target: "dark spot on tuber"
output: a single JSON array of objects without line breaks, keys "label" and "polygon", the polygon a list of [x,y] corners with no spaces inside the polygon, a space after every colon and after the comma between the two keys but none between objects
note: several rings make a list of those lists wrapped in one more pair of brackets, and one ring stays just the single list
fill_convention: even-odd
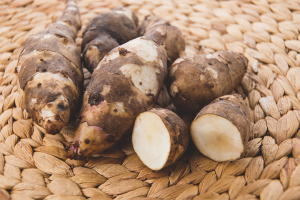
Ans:
[{"label": "dark spot on tuber", "polygon": [[37,87],[41,87],[42,85],[42,83],[38,83],[37,86]]},{"label": "dark spot on tuber", "polygon": [[52,106],[51,102],[50,104],[49,102],[47,105],[48,108],[51,108]]},{"label": "dark spot on tuber", "polygon": [[130,51],[125,50],[127,49],[121,48],[119,51],[119,55],[123,56],[127,56],[125,55]]},{"label": "dark spot on tuber", "polygon": [[59,115],[55,115],[54,118],[56,121],[60,120],[60,119]]},{"label": "dark spot on tuber", "polygon": [[46,72],[47,70],[48,69],[44,68],[43,67],[42,72]]},{"label": "dark spot on tuber", "polygon": [[40,61],[43,62],[45,60],[41,58]]},{"label": "dark spot on tuber", "polygon": [[67,109],[69,107],[65,106],[61,101],[57,106],[57,108],[59,111],[63,111]]},{"label": "dark spot on tuber", "polygon": [[84,141],[87,145],[88,143],[89,145],[90,141],[89,139],[85,139]]},{"label": "dark spot on tuber", "polygon": [[95,105],[99,105],[100,102],[103,101],[103,98],[101,94],[97,93],[94,93],[90,94],[88,101],[88,102],[91,106]]},{"label": "dark spot on tuber", "polygon": [[112,135],[108,135],[107,138],[107,142],[109,143],[113,143],[115,141],[115,137]]},{"label": "dark spot on tuber", "polygon": [[112,111],[116,112],[119,110],[115,109]]},{"label": "dark spot on tuber", "polygon": [[209,84],[209,88],[214,88],[214,85],[211,81]]},{"label": "dark spot on tuber", "polygon": [[139,82],[139,85],[142,85],[142,82]]}]

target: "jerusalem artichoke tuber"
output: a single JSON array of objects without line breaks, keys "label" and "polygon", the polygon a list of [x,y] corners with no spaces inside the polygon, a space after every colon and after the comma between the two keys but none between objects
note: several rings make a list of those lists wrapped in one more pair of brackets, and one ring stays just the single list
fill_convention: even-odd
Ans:
[{"label": "jerusalem artichoke tuber", "polygon": [[214,160],[219,162],[236,160],[236,159],[240,158],[245,149],[249,138],[251,122],[250,118],[252,110],[245,104],[243,100],[237,93],[233,95],[226,95],[218,98],[202,109],[198,114],[192,123],[190,129],[192,139],[195,145],[202,154]]},{"label": "jerusalem artichoke tuber", "polygon": [[170,97],[179,112],[196,113],[202,108],[218,97],[229,94],[241,81],[246,71],[248,63],[247,58],[241,54],[229,51],[218,51],[218,52],[206,54],[196,54],[192,57],[180,57],[173,63],[169,70],[168,88],[170,89]]},{"label": "jerusalem artichoke tuber", "polygon": [[66,8],[61,18],[51,24],[44,30],[36,34],[29,37],[25,42],[23,46],[24,47],[19,57],[18,66],[18,82],[19,90],[23,97],[23,101],[28,112],[35,122],[43,127],[50,134],[56,134],[61,128],[67,124],[71,116],[76,112],[82,91],[83,77],[79,52],[74,41],[76,37],[77,33],[81,26],[79,11],[74,0],[68,0]]},{"label": "jerusalem artichoke tuber", "polygon": [[135,151],[143,163],[148,167],[153,170],[159,170],[173,163],[179,159],[187,149],[189,140],[189,135],[188,128],[185,123],[181,118],[171,111],[166,109],[152,109],[142,113],[136,118],[133,131],[132,140],[133,147]]},{"label": "jerusalem artichoke tuber", "polygon": [[123,7],[115,9],[110,12],[103,13],[97,16],[91,20],[86,29],[83,33],[82,48],[84,66],[92,73],[96,67],[106,54],[114,48],[138,36],[138,28],[137,30],[138,23],[138,19],[136,15],[128,8]]},{"label": "jerusalem artichoke tuber", "polygon": [[89,84],[83,98],[83,105],[80,114],[80,123],[75,133],[73,144],[69,147],[68,156],[75,159],[84,159],[96,153],[106,150],[116,144],[120,138],[130,131],[137,116],[142,112],[153,106],[155,102],[167,74],[167,56],[163,45],[165,40],[166,31],[163,27],[159,27],[150,35],[134,39],[114,49],[105,56],[99,64],[93,73]]}]

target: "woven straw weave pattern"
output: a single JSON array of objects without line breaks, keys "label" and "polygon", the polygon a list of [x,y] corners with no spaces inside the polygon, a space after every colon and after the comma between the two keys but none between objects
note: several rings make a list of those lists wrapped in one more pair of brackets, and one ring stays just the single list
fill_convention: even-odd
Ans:
[{"label": "woven straw weave pattern", "polygon": [[[249,60],[248,71],[242,82],[234,91],[245,95],[245,101],[253,111],[253,126],[250,139],[243,158],[235,161],[218,163],[203,156],[192,145],[180,160],[165,169],[155,172],[145,167],[134,152],[129,138],[118,146],[86,162],[67,159],[65,147],[73,140],[73,126],[69,125],[56,135],[45,134],[43,129],[32,122],[27,112],[20,107],[22,99],[17,90],[17,60],[27,37],[43,29],[60,15],[65,6],[64,1],[54,0],[0,0],[0,137],[0,199],[8,196],[12,199],[79,199],[177,199],[208,199],[221,200],[236,199],[293,200],[300,199],[300,133],[299,128],[300,112],[300,9],[299,0],[243,0],[239,1],[187,0],[105,0],[101,1],[87,0],[78,1],[84,30],[88,21],[98,14],[125,5],[135,11],[141,21],[147,15],[154,13],[169,21],[183,32],[187,45],[186,54],[192,54],[199,51],[206,53],[224,49],[243,53]],[[168,99],[160,97],[160,105],[166,105],[170,103]],[[79,48],[81,43],[81,31],[76,41]],[[85,70],[86,85],[91,75]]]}]

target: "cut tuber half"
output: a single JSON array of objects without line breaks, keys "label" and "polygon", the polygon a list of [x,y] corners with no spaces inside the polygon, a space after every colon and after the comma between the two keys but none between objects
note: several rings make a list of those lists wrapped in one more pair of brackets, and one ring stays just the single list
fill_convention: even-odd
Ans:
[{"label": "cut tuber half", "polygon": [[236,160],[241,157],[249,138],[250,130],[250,118],[251,110],[247,106],[239,95],[235,94],[233,95],[228,95],[218,98],[201,110],[192,123],[190,129],[192,139],[195,145],[201,153],[211,159],[219,162]]},{"label": "cut tuber half", "polygon": [[135,122],[133,132],[132,139],[133,147],[135,151],[143,163],[148,167],[153,170],[159,170],[173,163],[179,159],[188,147],[189,136],[187,127],[183,120],[170,110],[164,109],[151,109],[151,110],[141,113],[137,118]]}]

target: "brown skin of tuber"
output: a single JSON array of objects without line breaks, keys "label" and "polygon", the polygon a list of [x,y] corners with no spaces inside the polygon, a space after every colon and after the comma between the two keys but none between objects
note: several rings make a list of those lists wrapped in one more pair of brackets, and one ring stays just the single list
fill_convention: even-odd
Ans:
[{"label": "brown skin of tuber", "polygon": [[104,57],[92,75],[91,79],[83,98],[83,105],[80,112],[80,121],[79,126],[76,130],[73,144],[68,148],[68,157],[76,159],[88,159],[92,154],[101,152],[113,146],[126,134],[131,130],[136,117],[142,112],[153,106],[157,98],[159,92],[167,75],[167,56],[163,45],[165,38],[165,31],[160,29],[157,33],[151,36],[143,37],[132,40],[125,44],[114,49]]},{"label": "brown skin of tuber", "polygon": [[24,106],[31,117],[34,121],[45,129],[48,134],[55,134],[68,123],[70,118],[74,115],[79,104],[82,90],[83,80],[83,74],[81,64],[80,54],[76,45],[75,40],[78,31],[81,27],[80,14],[75,2],[69,0],[61,18],[51,24],[44,30],[36,34],[31,36],[24,42],[23,49],[19,57],[18,64],[21,68],[18,68],[18,85],[19,91],[23,98]]},{"label": "brown skin of tuber", "polygon": [[[234,94],[232,95],[226,95],[216,99],[206,106],[199,112],[193,121],[191,127],[191,136],[196,146],[202,154],[216,161],[221,162],[229,160],[235,160],[241,157],[247,145],[250,135],[250,130],[251,122],[250,118],[252,110],[247,106],[239,94]],[[202,121],[205,117],[211,120],[204,122]],[[222,123],[218,123],[219,119],[223,119]],[[218,148],[222,148],[221,152]],[[211,147],[215,144],[214,148]],[[219,128],[213,128],[215,127],[221,127]]]},{"label": "brown skin of tuber", "polygon": [[[103,13],[97,16],[90,21],[86,29],[83,33],[82,49],[83,59],[84,66],[92,73],[95,69],[104,56],[108,53],[114,48],[128,41],[137,37],[138,31],[137,27],[138,19],[136,15],[127,8],[122,7],[112,10],[111,12]],[[126,13],[131,13],[131,16],[127,16]]]},{"label": "brown skin of tuber", "polygon": [[178,111],[193,114],[197,112],[216,98],[227,94],[231,93],[234,89],[241,81],[247,69],[248,59],[241,54],[229,51],[220,51],[210,54],[196,54],[192,57],[183,57],[176,60],[170,68],[169,71],[168,87],[170,91],[170,96]]},{"label": "brown skin of tuber", "polygon": [[120,45],[111,36],[104,32],[104,34],[101,34],[93,40],[87,44],[83,50],[83,62],[86,68],[91,72],[93,72],[105,55],[114,48]]},{"label": "brown skin of tuber", "polygon": [[[169,110],[162,108],[153,108],[139,115],[144,115],[148,113],[153,113],[157,115],[161,120],[163,124],[169,135],[170,139],[167,143],[170,143],[170,149],[167,157],[165,160],[165,164],[161,165],[159,169],[151,169],[154,170],[159,170],[172,164],[178,160],[184,153],[187,150],[189,142],[189,133],[188,128],[183,120],[177,115],[173,112]],[[147,137],[155,135],[153,134],[149,135],[146,133],[138,133],[137,129],[134,128],[133,131],[133,140],[132,140],[134,148],[139,145],[134,142],[139,142],[139,137]],[[141,158],[142,162],[145,161],[147,162],[143,164],[149,163],[148,155],[143,155],[144,150],[143,146],[143,152],[137,151],[139,149],[135,149],[137,152],[138,156],[143,156],[139,158]],[[138,120],[141,120],[138,116],[135,123],[135,128],[139,122]],[[153,152],[155,149],[145,149],[149,152]],[[158,148],[155,153],[159,152]],[[152,138],[150,139],[156,139]]]},{"label": "brown skin of tuber", "polygon": [[250,131],[250,116],[252,111],[250,109],[244,102],[242,98],[239,94],[235,94],[231,95],[226,95],[218,98],[213,101],[208,105],[201,110],[197,115],[194,120],[205,114],[215,114],[219,116],[227,119],[233,123],[237,128],[242,135],[242,139],[244,146],[246,146],[249,139]]}]

